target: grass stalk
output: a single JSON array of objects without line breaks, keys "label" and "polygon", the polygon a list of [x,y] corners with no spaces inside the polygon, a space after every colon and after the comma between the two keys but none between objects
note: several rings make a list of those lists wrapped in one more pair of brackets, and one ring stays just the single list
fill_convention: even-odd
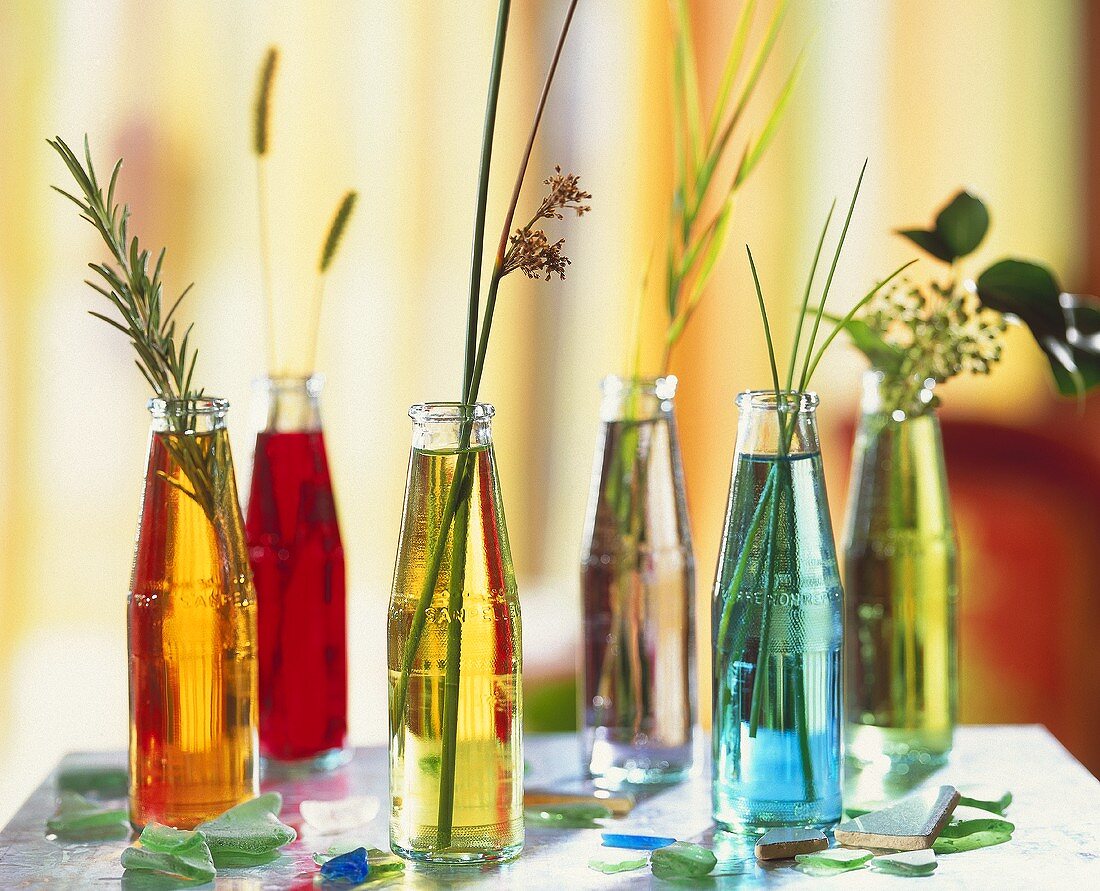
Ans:
[{"label": "grass stalk", "polygon": [[472,249],[465,349],[462,402],[467,404],[473,401],[470,392],[475,357],[481,287],[487,201],[499,95],[511,0],[499,0],[493,52],[484,120]]}]

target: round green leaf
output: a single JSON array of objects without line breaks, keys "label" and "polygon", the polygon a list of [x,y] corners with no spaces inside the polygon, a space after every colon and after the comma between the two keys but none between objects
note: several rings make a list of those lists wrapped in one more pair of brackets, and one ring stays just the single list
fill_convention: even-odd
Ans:
[{"label": "round green leaf", "polygon": [[983,202],[975,196],[965,191],[960,191],[936,216],[935,232],[941,242],[948,247],[954,259],[969,255],[979,246],[988,231],[990,219],[988,212]]}]

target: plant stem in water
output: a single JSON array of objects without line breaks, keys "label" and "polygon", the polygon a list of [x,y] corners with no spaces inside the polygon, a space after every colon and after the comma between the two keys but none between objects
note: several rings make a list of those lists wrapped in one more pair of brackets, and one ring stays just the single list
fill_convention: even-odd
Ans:
[{"label": "plant stem in water", "polygon": [[444,705],[437,824],[437,843],[442,849],[451,846],[456,757],[461,649],[461,624],[459,617],[463,602],[468,525],[470,510],[470,498],[465,498],[455,513],[451,555],[451,572],[449,588],[447,649],[444,688]]}]

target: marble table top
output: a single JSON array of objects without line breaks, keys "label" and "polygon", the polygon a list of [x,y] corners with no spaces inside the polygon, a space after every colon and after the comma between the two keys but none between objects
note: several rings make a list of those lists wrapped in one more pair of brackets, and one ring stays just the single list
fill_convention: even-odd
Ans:
[{"label": "marble table top", "polygon": [[[936,873],[919,886],[928,891],[962,889],[1100,888],[1100,784],[1043,727],[1033,726],[960,727],[950,765],[925,780],[926,784],[981,784],[1010,789],[1015,798],[1007,816],[1017,827],[1012,841],[1001,846],[941,857]],[[823,888],[875,889],[902,886],[911,881],[865,870],[819,880],[796,871],[789,862],[758,864],[752,854],[752,840],[714,831],[709,815],[709,782],[704,772],[682,784],[640,796],[630,815],[609,822],[612,831],[672,836],[711,845],[720,859],[715,875],[695,885],[716,888],[812,888],[825,881]],[[284,796],[283,819],[298,828],[300,837],[273,862],[259,867],[220,870],[214,884],[185,887],[248,890],[314,888],[318,872],[310,855],[341,841],[341,836],[319,836],[299,820],[298,805],[303,799],[337,799],[352,795],[376,795],[381,805],[377,818],[356,832],[354,841],[370,846],[388,848],[386,753],[383,747],[358,748],[351,763],[329,774],[293,779],[265,779],[264,790],[279,790]],[[468,887],[540,889],[605,889],[675,887],[656,879],[646,870],[604,876],[586,867],[591,858],[622,859],[626,853],[601,849],[599,831],[528,828],[524,853],[510,864],[482,867],[411,867],[386,887],[429,888]],[[55,775],[49,775],[0,834],[0,889],[155,887],[138,876],[124,876],[119,860],[126,840],[84,845],[47,840],[44,823],[57,804]],[[574,736],[533,734],[526,739],[527,788],[578,789],[579,754]],[[101,763],[125,764],[122,753],[77,756]]]}]

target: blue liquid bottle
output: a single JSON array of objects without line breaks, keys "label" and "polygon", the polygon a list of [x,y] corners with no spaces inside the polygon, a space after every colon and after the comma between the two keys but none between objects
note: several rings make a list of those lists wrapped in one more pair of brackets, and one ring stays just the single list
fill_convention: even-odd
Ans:
[{"label": "blue liquid bottle", "polygon": [[777,396],[767,391],[740,394],[738,440],[713,600],[714,669],[713,700],[713,817],[721,827],[738,832],[760,832],[780,826],[829,826],[841,818],[840,782],[842,594],[822,469],[816,422],[817,396],[810,393]]}]

